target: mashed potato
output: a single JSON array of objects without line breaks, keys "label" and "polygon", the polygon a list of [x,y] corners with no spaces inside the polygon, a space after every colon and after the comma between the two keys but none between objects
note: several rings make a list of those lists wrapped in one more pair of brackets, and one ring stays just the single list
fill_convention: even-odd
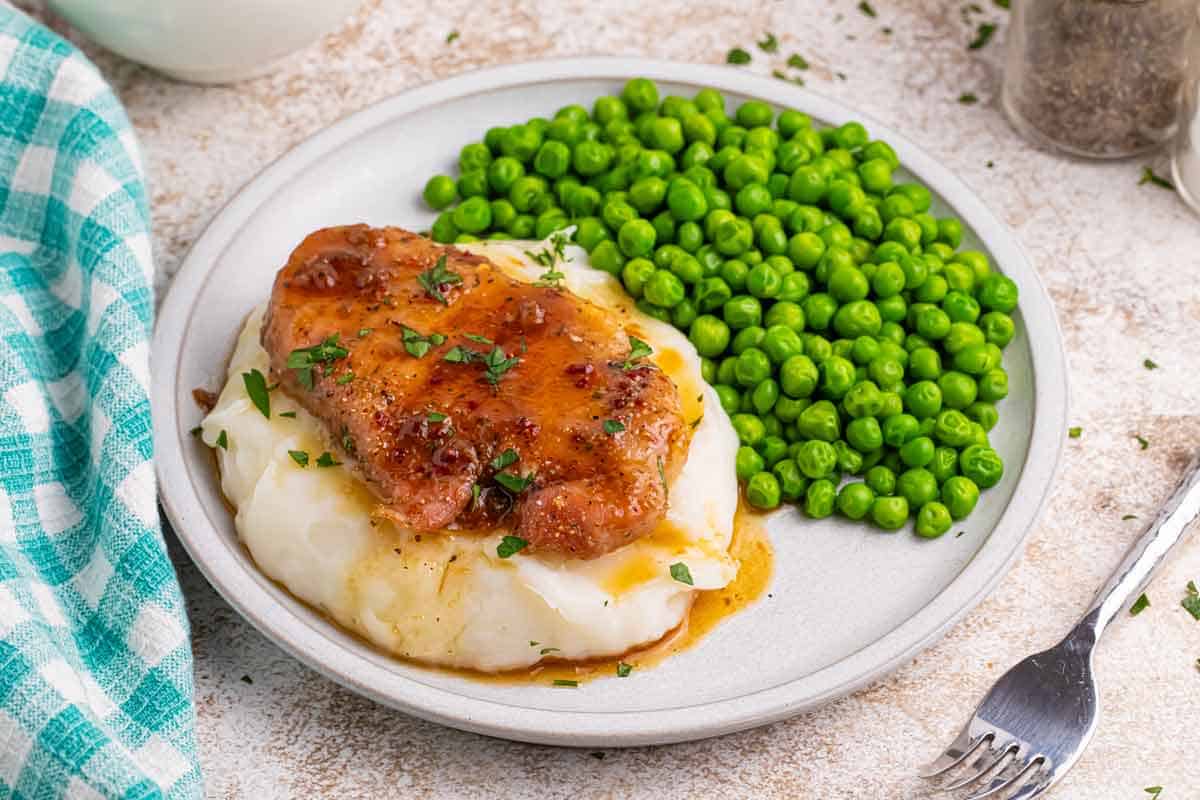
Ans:
[{"label": "mashed potato", "polygon": [[[686,420],[696,425],[685,466],[670,489],[668,514],[652,534],[592,561],[523,553],[501,560],[495,550],[506,530],[484,535],[452,531],[419,535],[372,516],[376,501],[348,465],[321,468],[314,463],[322,452],[337,453],[321,423],[280,391],[272,393],[272,418],[266,419],[247,398],[241,375],[254,367],[267,374],[268,357],[259,340],[263,306],[252,312],[237,343],[218,402],[202,424],[202,439],[212,447],[224,430],[227,447],[216,449],[223,491],[236,510],[236,531],[261,570],[302,600],[389,652],[421,662],[487,671],[525,668],[544,658],[577,660],[616,655],[658,639],[682,622],[697,590],[722,588],[735,577],[739,564],[728,554],[739,493],[733,467],[738,441],[711,388],[701,379],[698,355],[680,332],[637,311],[612,276],[586,267],[586,252],[570,246],[569,261],[559,267],[568,290],[627,317],[626,326],[655,349],[653,359],[678,385]],[[484,242],[470,247],[521,280],[535,280],[546,269],[525,256],[527,246]],[[672,579],[670,564],[687,564],[695,586]],[[289,455],[290,449],[309,453],[309,465],[301,468]]]}]

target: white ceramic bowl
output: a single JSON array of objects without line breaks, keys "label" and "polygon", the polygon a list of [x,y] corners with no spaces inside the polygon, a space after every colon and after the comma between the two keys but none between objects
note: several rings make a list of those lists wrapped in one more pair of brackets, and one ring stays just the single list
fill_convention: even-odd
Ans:
[{"label": "white ceramic bowl", "polygon": [[357,0],[48,0],[49,7],[97,43],[123,56],[180,79],[198,83],[222,83],[252,77],[269,70],[274,61],[306,45],[332,29],[361,3]]},{"label": "white ceramic bowl", "polygon": [[[275,642],[327,676],[369,697],[421,717],[477,732],[529,741],[580,746],[620,746],[678,741],[725,733],[798,714],[876,680],[934,642],[993,588],[1016,557],[1049,492],[1065,433],[1067,396],[1064,358],[1055,315],[1043,285],[1011,233],[963,182],[899,134],[835,102],[776,80],[728,68],[629,59],[594,58],[521,64],[467,74],[394,97],[335,124],[268,167],[218,214],[187,258],[160,312],[154,352],[155,438],[163,504],[179,536],[202,571],[229,602]],[[488,126],[513,123],[615,91],[632,75],[656,79],[664,95],[715,86],[734,104],[753,97],[805,111],[824,124],[861,119],[873,135],[890,141],[909,172],[932,189],[937,214],[955,213],[966,225],[965,246],[985,249],[1021,290],[1017,335],[1004,354],[1012,389],[991,438],[1008,466],[1002,482],[985,493],[971,518],[938,540],[923,540],[907,531],[888,535],[842,519],[808,520],[791,507],[772,515],[767,526],[776,554],[769,597],[720,623],[699,645],[626,679],[598,679],[569,692],[540,686],[486,683],[428,670],[387,657],[337,628],[258,573],[239,541],[218,487],[211,456],[187,433],[202,417],[191,396],[193,387],[218,383],[245,313],[267,296],[275,272],[298,241],[315,227],[363,221],[424,229],[433,216],[419,199],[423,183],[432,173],[452,172],[461,146],[480,138]]]}]

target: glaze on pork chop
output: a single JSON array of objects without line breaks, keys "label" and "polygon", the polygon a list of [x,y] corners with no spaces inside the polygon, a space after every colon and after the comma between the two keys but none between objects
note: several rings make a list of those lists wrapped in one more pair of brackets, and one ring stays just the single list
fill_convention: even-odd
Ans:
[{"label": "glaze on pork chop", "polygon": [[689,436],[673,381],[647,360],[631,357],[631,342],[618,316],[559,288],[516,282],[485,258],[439,245],[406,230],[359,225],[316,230],[298,246],[276,278],[262,335],[275,382],[327,425],[381,502],[380,512],[400,525],[424,531],[454,528],[488,529],[503,525],[535,549],[588,559],[607,553],[650,531],[666,510],[666,481],[681,469]]}]

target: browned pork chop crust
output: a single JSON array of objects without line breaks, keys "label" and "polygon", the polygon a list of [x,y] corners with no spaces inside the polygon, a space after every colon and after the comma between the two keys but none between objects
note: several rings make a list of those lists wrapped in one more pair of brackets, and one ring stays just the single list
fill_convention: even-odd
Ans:
[{"label": "browned pork chop crust", "polygon": [[509,527],[533,549],[589,559],[607,553],[650,531],[666,510],[666,483],[683,465],[689,432],[682,418],[677,389],[666,375],[644,359],[629,361],[631,345],[618,317],[562,289],[514,281],[485,258],[440,245],[405,230],[358,225],[317,230],[298,246],[276,278],[261,339],[271,358],[272,379],[329,427],[381,503],[381,512],[400,525],[420,530]]}]

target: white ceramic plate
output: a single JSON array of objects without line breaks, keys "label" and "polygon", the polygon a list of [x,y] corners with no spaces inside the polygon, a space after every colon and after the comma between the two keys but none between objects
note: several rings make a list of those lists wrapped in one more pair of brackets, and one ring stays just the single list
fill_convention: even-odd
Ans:
[{"label": "white ceramic plate", "polygon": [[[410,91],[355,114],[313,137],[264,170],[221,211],[189,254],[160,311],[154,351],[155,432],[163,503],[177,534],[208,579],[237,610],[282,647],[333,680],[402,711],[459,728],[517,740],[579,746],[619,746],[672,742],[711,736],[772,722],[818,706],[878,679],[933,643],[995,586],[1020,550],[1046,499],[1059,457],[1066,417],[1065,363],[1050,298],[1010,231],[965,184],[906,139],[847,107],[787,84],[728,68],[628,59],[589,58],[524,64],[475,72]],[[791,508],[773,515],[767,528],[776,552],[770,596],[724,622],[696,647],[628,678],[595,680],[574,690],[475,682],[389,659],[332,625],[259,574],[238,542],[230,513],[222,501],[211,456],[187,433],[202,417],[190,394],[195,386],[216,386],[246,312],[267,296],[275,272],[303,236],[317,227],[356,222],[424,229],[433,219],[419,198],[425,179],[436,172],[453,172],[459,149],[491,126],[518,122],[614,92],[633,75],[656,79],[664,96],[716,86],[734,104],[753,98],[804,111],[823,124],[862,120],[873,136],[889,140],[907,169],[935,193],[935,213],[958,215],[967,227],[966,245],[985,249],[1021,290],[1017,335],[1004,355],[1012,389],[992,438],[1008,469],[960,530],[928,542],[906,532],[890,535],[837,519],[810,521]]]}]

